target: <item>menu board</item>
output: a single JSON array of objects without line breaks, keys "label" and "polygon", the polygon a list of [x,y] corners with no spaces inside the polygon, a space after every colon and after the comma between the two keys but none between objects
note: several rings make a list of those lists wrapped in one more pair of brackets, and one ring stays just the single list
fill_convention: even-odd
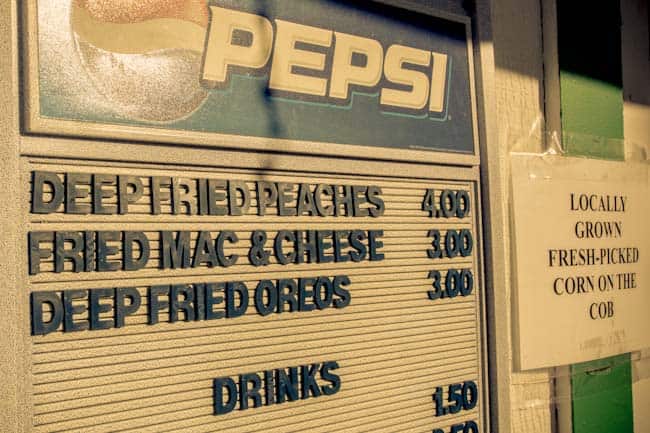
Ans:
[{"label": "menu board", "polygon": [[35,161],[24,166],[30,180],[24,199],[30,203],[28,243],[29,293],[31,316],[34,432],[286,431],[410,431],[456,433],[485,431],[486,384],[484,375],[482,289],[479,255],[481,248],[475,181],[320,175],[250,170],[188,170],[118,165],[66,164]]},{"label": "menu board", "polygon": [[303,0],[299,1],[29,0],[25,1],[24,138],[33,147],[22,162],[26,288],[23,303],[29,311],[30,385],[27,399],[35,432],[388,432],[478,433],[488,431],[488,407],[478,156],[470,18],[438,13],[427,7],[399,8],[377,1]]}]

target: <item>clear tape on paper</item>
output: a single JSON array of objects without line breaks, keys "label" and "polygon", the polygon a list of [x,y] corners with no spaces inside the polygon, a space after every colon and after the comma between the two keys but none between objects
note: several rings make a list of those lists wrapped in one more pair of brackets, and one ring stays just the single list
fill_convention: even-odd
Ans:
[{"label": "clear tape on paper", "polygon": [[[594,365],[588,369],[585,364],[578,364],[574,366],[565,366],[543,370],[531,371],[532,376],[540,378],[514,384],[512,386],[520,388],[519,395],[525,395],[534,388],[546,387],[548,398],[543,398],[542,393],[536,391],[531,393],[536,398],[524,399],[519,399],[514,405],[513,409],[522,411],[526,410],[545,409],[553,405],[574,402],[581,399],[597,397],[601,395],[606,398],[611,394],[612,388],[600,388],[596,391],[587,394],[575,395],[570,388],[571,381],[576,379],[587,380],[594,377],[610,375],[628,363],[628,357],[617,356],[589,363]],[[629,359],[631,366],[631,382],[620,383],[620,387],[627,387],[642,381],[650,380],[650,348],[631,353]]]},{"label": "clear tape on paper", "polygon": [[596,158],[643,162],[650,162],[650,142],[643,143],[617,138],[613,138],[577,132],[550,130],[543,130],[544,124],[543,118],[540,114],[525,133],[509,140],[512,144],[509,150],[515,153],[538,153],[550,155],[568,155],[578,156],[585,154],[584,150],[588,149],[591,158]]}]

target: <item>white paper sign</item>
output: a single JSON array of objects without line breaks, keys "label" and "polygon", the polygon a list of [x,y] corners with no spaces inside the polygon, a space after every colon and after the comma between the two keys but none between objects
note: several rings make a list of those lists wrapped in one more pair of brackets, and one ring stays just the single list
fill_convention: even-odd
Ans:
[{"label": "white paper sign", "polygon": [[522,370],[584,362],[650,347],[650,287],[648,255],[650,251],[650,200],[647,165],[554,156],[526,155],[512,155],[513,210],[516,257],[516,291],[515,337],[519,342],[519,363]]}]

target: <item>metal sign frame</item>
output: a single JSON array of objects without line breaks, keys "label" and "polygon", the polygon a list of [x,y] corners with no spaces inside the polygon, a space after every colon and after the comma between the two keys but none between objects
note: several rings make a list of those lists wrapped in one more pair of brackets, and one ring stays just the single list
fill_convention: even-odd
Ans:
[{"label": "metal sign frame", "polygon": [[[480,323],[480,367],[483,429],[489,429],[491,412],[488,368],[487,323],[483,245],[484,240],[481,210],[481,178],[479,170],[480,153],[475,82],[475,71],[470,18],[435,10],[431,8],[398,1],[383,1],[379,2],[425,14],[464,23],[466,29],[469,65],[474,154],[466,155],[441,152],[381,148],[381,152],[367,146],[237,136],[163,129],[155,130],[140,127],[51,119],[40,116],[39,107],[38,56],[36,10],[37,0],[28,0],[19,6],[24,28],[18,33],[23,37],[24,45],[18,55],[23,57],[23,87],[22,110],[23,134],[20,138],[21,166],[24,171],[28,161],[68,162],[72,159],[81,159],[85,165],[97,160],[134,166],[145,160],[152,167],[162,168],[172,164],[188,167],[228,167],[236,170],[254,167],[263,170],[271,168],[289,173],[299,171],[312,173],[353,174],[420,179],[465,179],[474,183],[476,212],[477,265],[481,290],[477,319]],[[30,360],[30,343],[26,343],[23,360]],[[214,148],[223,149],[218,162],[214,161]],[[20,238],[25,239],[29,227],[23,226]],[[28,215],[28,205],[21,205],[21,214]],[[21,183],[26,186],[30,180],[21,175]],[[19,280],[27,282],[26,272]],[[24,248],[20,247],[19,254],[24,257]],[[29,395],[24,399],[28,404],[31,399]],[[341,160],[340,155],[352,155]],[[28,384],[24,386],[28,391],[32,386]]]}]

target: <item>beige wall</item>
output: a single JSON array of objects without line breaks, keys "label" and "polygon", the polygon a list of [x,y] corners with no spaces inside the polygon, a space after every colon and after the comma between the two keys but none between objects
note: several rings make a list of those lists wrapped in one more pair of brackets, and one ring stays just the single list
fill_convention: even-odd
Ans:
[{"label": "beige wall", "polygon": [[[549,144],[546,123],[552,123],[545,113],[545,100],[554,89],[545,83],[544,47],[542,29],[542,10],[539,0],[477,0],[476,30],[477,48],[477,86],[485,104],[481,114],[481,138],[483,146],[483,192],[486,199],[484,212],[490,231],[485,234],[490,243],[488,249],[488,289],[492,294],[490,306],[491,320],[492,404],[499,409],[493,422],[500,432],[545,433],[554,431],[552,402],[557,395],[553,385],[553,371],[518,372],[513,360],[513,332],[511,308],[513,295],[510,255],[509,182],[508,155],[511,150],[540,152]],[[19,228],[10,224],[3,227],[6,234],[0,242],[0,273],[3,277],[4,294],[0,299],[0,328],[5,330],[0,362],[2,366],[0,424],[8,431],[29,431],[17,415],[30,410],[20,406],[25,384],[22,380],[24,328],[4,312],[20,312],[17,302],[23,272],[14,266],[24,254],[17,235]],[[624,11],[625,103],[625,131],[628,154],[633,158],[647,160],[650,153],[650,74],[646,11],[646,0],[621,0],[627,7]],[[0,80],[0,95],[3,101],[14,101],[4,104],[0,124],[4,132],[0,136],[0,158],[2,162],[0,200],[3,204],[14,202],[21,183],[14,173],[18,172],[18,89],[16,37],[5,30],[0,41],[0,71],[6,79]],[[647,411],[650,403],[650,351],[634,356],[634,396],[637,433],[650,432],[650,418]],[[7,29],[16,25],[14,2],[6,1],[0,7],[0,28]],[[463,13],[462,0],[410,2],[433,4],[456,13]],[[0,221],[17,221],[19,210],[11,206],[0,206]]]},{"label": "beige wall", "polygon": [[[633,160],[650,162],[650,41],[648,15],[649,2],[645,0],[627,0],[622,2],[622,22],[623,26],[622,39],[624,102],[624,133],[626,144],[626,157]],[[632,375],[633,385],[634,417],[635,433],[650,433],[650,415],[647,410],[650,406],[650,348],[639,353],[633,354]]]},{"label": "beige wall", "polygon": [[[537,433],[551,433],[553,425],[551,401],[553,393],[550,370],[519,372],[515,364],[513,349],[514,334],[512,311],[514,292],[512,277],[510,220],[509,151],[539,152],[545,148],[544,79],[542,40],[542,12],[538,0],[500,0],[479,2],[479,24],[484,30],[478,35],[482,42],[483,67],[488,68],[489,61],[484,57],[493,52],[494,70],[484,72],[482,85],[484,90],[486,117],[483,157],[483,168],[487,184],[484,188],[485,206],[490,209],[490,249],[487,275],[492,284],[492,321],[493,381],[497,386],[499,395],[494,395],[492,404],[499,407],[497,425],[498,431]],[[481,14],[490,14],[489,23],[481,22]]]},{"label": "beige wall", "polygon": [[[499,430],[530,433],[559,431],[557,425],[563,421],[554,419],[556,406],[568,405],[570,418],[570,388],[564,387],[567,368],[522,372],[518,371],[513,359],[513,340],[516,336],[512,323],[512,311],[508,308],[515,294],[511,279],[509,210],[507,205],[510,201],[508,159],[508,152],[536,152],[558,149],[557,133],[559,126],[559,87],[556,44],[555,13],[555,0],[493,0],[477,3],[484,8],[478,12],[490,15],[489,23],[484,23],[483,48],[493,42],[484,52],[492,50],[495,68],[492,76],[484,76],[483,86],[493,86],[486,91],[486,110],[496,110],[486,118],[495,125],[487,125],[484,139],[483,164],[488,182],[486,198],[490,213],[492,260],[488,273],[494,284],[493,323],[497,332],[492,342],[499,395],[493,398],[499,405]],[[624,116],[627,159],[648,161],[650,157],[650,52],[648,32],[648,0],[622,0],[624,76]],[[636,433],[650,433],[650,417],[647,413],[650,403],[650,350],[633,354],[633,380],[635,427]],[[507,277],[500,279],[498,272],[506,273]]]}]

